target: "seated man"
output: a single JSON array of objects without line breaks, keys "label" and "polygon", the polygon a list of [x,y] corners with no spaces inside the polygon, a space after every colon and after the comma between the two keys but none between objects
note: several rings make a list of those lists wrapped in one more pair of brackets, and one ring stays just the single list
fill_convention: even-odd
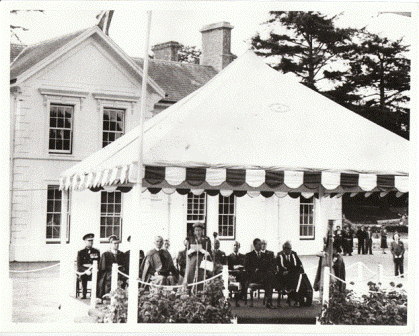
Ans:
[{"label": "seated man", "polygon": [[[126,250],[128,251],[124,252],[125,265],[124,267],[127,275],[129,275],[130,261],[130,250]],[[144,259],[144,254],[143,250],[139,250],[139,261],[138,261],[140,266],[139,269],[139,277],[141,277],[141,266]],[[125,288],[127,285],[127,278],[124,278],[122,286],[122,288]],[[128,236],[127,241],[129,244],[131,240],[131,236]]]},{"label": "seated man", "polygon": [[160,235],[155,238],[155,244],[156,248],[151,250],[146,254],[143,265],[142,278],[142,282],[149,282],[160,285],[174,285],[177,283],[179,274],[173,263],[173,260],[169,252],[163,249],[163,239]]},{"label": "seated man", "polygon": [[[121,272],[125,273],[124,267],[125,263],[124,252],[119,251],[119,247],[120,239],[115,235],[109,236],[110,250],[103,253],[100,259],[99,268],[98,299],[102,299],[104,295],[109,293],[111,289],[112,271],[112,265],[117,262],[118,267]],[[120,274],[117,279],[122,280],[122,276]]]},{"label": "seated man", "polygon": [[261,283],[265,289],[265,293],[267,300],[266,307],[272,309],[272,295],[273,287],[275,283],[274,269],[270,264],[269,259],[265,253],[261,253],[261,249],[262,243],[260,239],[256,238],[253,242],[254,247],[254,251],[250,252],[246,254],[245,259],[244,266],[247,273],[246,290],[247,292],[247,288],[250,283]]},{"label": "seated man", "polygon": [[291,243],[288,241],[283,244],[283,250],[277,254],[278,276],[278,281],[283,289],[285,289],[289,294],[291,291],[295,291],[298,282],[299,274],[304,273],[301,260],[299,258],[296,252],[292,251]]},{"label": "seated man", "polygon": [[245,256],[239,252],[240,247],[240,243],[236,240],[233,247],[233,252],[227,257],[227,261],[229,272],[229,274],[235,277],[236,281],[240,283],[241,289],[240,294],[236,299],[236,306],[239,306],[238,299],[242,299],[246,293],[243,291],[245,290],[246,274],[244,271],[244,262]]},{"label": "seated man", "polygon": [[84,272],[84,274],[80,275],[79,278],[81,282],[82,288],[82,299],[86,299],[87,289],[87,282],[92,280],[92,273],[89,269],[92,265],[94,260],[97,260],[99,262],[100,255],[100,251],[94,248],[93,247],[94,233],[90,233],[83,236],[83,239],[86,245],[84,249],[78,251],[77,258],[77,271],[81,273]]},{"label": "seated man", "polygon": [[187,238],[185,238],[184,243],[185,249],[178,252],[178,255],[176,260],[178,272],[179,272],[179,284],[182,284],[185,276],[186,264],[186,258],[187,252],[189,248],[189,239]]},{"label": "seated man", "polygon": [[222,266],[227,264],[227,260],[226,256],[225,252],[224,252],[219,249],[220,245],[220,241],[219,240],[215,240],[214,243],[213,257],[214,263],[214,275],[218,274],[222,272]]}]

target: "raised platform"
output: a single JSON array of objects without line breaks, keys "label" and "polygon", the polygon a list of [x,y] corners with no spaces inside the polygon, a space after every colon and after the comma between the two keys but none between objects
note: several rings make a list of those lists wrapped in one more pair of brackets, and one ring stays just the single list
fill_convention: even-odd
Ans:
[{"label": "raised platform", "polygon": [[289,306],[286,304],[286,300],[281,300],[281,308],[276,308],[276,299],[273,300],[274,309],[267,309],[262,303],[262,299],[254,299],[254,306],[252,308],[247,305],[245,305],[243,301],[239,301],[240,307],[235,307],[235,304],[233,300],[230,301],[232,306],[232,311],[235,316],[237,316],[237,323],[240,324],[312,324],[310,325],[316,324],[316,318],[320,315],[321,309],[321,305],[315,301],[311,307],[299,307]]}]

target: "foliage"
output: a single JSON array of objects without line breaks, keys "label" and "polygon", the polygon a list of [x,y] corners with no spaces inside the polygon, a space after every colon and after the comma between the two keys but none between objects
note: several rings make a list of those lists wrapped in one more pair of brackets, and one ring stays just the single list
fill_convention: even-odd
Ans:
[{"label": "foliage", "polygon": [[[140,290],[138,318],[138,322],[145,323],[231,323],[232,316],[230,304],[224,297],[222,292],[223,284],[222,279],[216,279],[206,284],[206,288],[196,294],[189,294],[185,288],[178,289],[177,291],[171,291],[154,288],[149,291]],[[119,288],[111,294],[111,304],[105,309],[104,318],[99,322],[118,323],[122,323],[126,322],[127,310],[127,292]]]},{"label": "foliage", "polygon": [[407,325],[407,295],[401,284],[397,285],[390,283],[391,287],[388,291],[383,290],[379,284],[368,282],[369,292],[358,297],[351,289],[344,292],[340,292],[335,283],[331,288],[329,304],[322,307],[322,312],[320,318],[321,324],[369,325]]},{"label": "foliage", "polygon": [[[282,11],[270,11],[271,19],[264,23],[276,27],[284,26],[288,34],[277,34],[273,29],[270,33],[269,38],[265,39],[258,34],[252,38],[252,46],[256,53],[265,57],[280,56],[280,61],[273,64],[273,68],[287,72],[293,72],[303,78],[303,83],[316,90],[316,82],[325,78],[323,71],[326,66],[330,67],[331,63],[339,59],[340,56],[352,48],[351,39],[354,30],[349,28],[342,29],[335,27],[334,22],[338,16],[328,17],[318,12],[312,12],[292,11],[288,12]],[[332,73],[334,78],[339,77],[340,71],[336,70]]]},{"label": "foliage", "polygon": [[[28,31],[29,29],[23,26],[10,24],[10,31],[12,40],[14,37],[18,42],[22,43],[21,39],[19,37],[19,32],[22,31]],[[10,13],[16,15],[23,11],[30,12],[38,12],[42,13],[45,11],[43,10],[11,10]]]},{"label": "foliage", "polygon": [[200,60],[200,57],[202,53],[200,49],[199,49],[195,46],[182,46],[178,53],[178,61],[180,62],[196,64],[199,64]]},{"label": "foliage", "polygon": [[[387,38],[361,30],[356,34],[358,42],[341,57],[346,60],[348,65],[348,70],[339,74],[338,79],[341,83],[328,93],[332,95],[338,103],[345,105],[356,104],[357,112],[385,127],[396,132],[404,131],[408,133],[409,125],[409,110],[406,105],[410,99],[407,93],[410,89],[410,60],[403,55],[408,51],[409,47],[403,44],[402,39],[393,42]],[[325,76],[334,77],[331,72],[325,70]]]}]

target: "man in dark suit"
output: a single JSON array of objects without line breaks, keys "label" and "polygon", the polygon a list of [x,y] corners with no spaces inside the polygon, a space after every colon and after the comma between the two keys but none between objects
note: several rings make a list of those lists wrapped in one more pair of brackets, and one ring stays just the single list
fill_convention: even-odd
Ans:
[{"label": "man in dark suit", "polygon": [[291,243],[288,241],[283,244],[283,250],[277,254],[278,274],[278,280],[281,284],[281,285],[288,293],[296,289],[299,276],[299,274],[304,273],[301,260],[299,258],[296,252],[292,251]]},{"label": "man in dark suit", "polygon": [[267,250],[267,242],[266,240],[262,240],[262,243],[261,252],[266,254],[267,255],[267,259],[271,262],[274,268],[275,268],[275,256],[273,251]]},{"label": "man in dark suit", "polygon": [[229,272],[229,274],[235,277],[236,281],[240,283],[241,290],[239,295],[236,299],[236,306],[239,306],[238,299],[242,299],[246,294],[245,290],[246,280],[246,274],[244,271],[244,265],[245,255],[239,253],[240,245],[239,241],[235,241],[233,248],[233,252],[227,257],[227,261]]},{"label": "man in dark suit", "polygon": [[[129,275],[130,261],[130,250],[127,250],[124,254],[125,263],[124,268],[127,275]],[[144,254],[143,250],[139,250],[139,273],[138,277],[141,277],[141,266],[144,259]],[[127,286],[127,280],[129,279],[124,278],[123,283],[121,287],[124,288]],[[128,236],[127,241],[129,244],[132,236]]]},{"label": "man in dark suit", "polygon": [[365,241],[365,246],[366,254],[373,254],[372,251],[373,237],[373,233],[370,227],[367,229]]},{"label": "man in dark suit", "polygon": [[177,267],[177,269],[179,273],[179,284],[182,284],[185,276],[186,264],[186,260],[187,252],[189,248],[189,239],[187,238],[185,238],[184,243],[185,249],[178,252],[178,255],[176,259]]},{"label": "man in dark suit", "polygon": [[92,273],[89,269],[92,265],[94,260],[99,261],[100,255],[100,251],[94,248],[93,247],[94,233],[90,233],[83,236],[83,241],[84,239],[86,245],[84,249],[78,251],[77,258],[77,271],[81,273],[84,272],[84,274],[78,276],[81,282],[82,288],[82,299],[85,299],[87,294],[87,282],[92,280]]},{"label": "man in dark suit", "polygon": [[266,254],[261,252],[262,243],[260,239],[256,238],[253,242],[254,247],[254,251],[247,253],[245,257],[245,261],[244,266],[247,273],[247,281],[246,290],[249,283],[262,283],[264,287],[267,300],[266,307],[272,309],[272,294],[273,288],[275,281],[274,271],[269,259]]},{"label": "man in dark suit", "polygon": [[362,250],[362,254],[367,254],[366,253],[365,245],[366,233],[364,229],[364,226],[360,226],[362,227],[357,231],[356,236],[358,240],[358,255],[359,253],[360,255]]},{"label": "man in dark suit", "polygon": [[219,249],[220,247],[220,241],[215,239],[214,244],[213,256],[214,264],[214,275],[218,274],[222,272],[222,266],[227,264],[227,258],[225,252]]}]

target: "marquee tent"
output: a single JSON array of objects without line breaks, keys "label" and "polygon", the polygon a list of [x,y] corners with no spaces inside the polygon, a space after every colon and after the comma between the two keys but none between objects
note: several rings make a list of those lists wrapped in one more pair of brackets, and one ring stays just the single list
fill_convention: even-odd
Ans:
[{"label": "marquee tent", "polygon": [[[148,188],[153,194],[160,191],[199,194],[206,190],[210,195],[221,192],[225,197],[233,193],[238,196],[245,195],[282,196],[287,194],[300,193],[309,197],[317,193],[321,184],[325,193],[341,195],[346,192],[382,192],[397,191],[399,195],[408,191],[409,141],[375,124],[299,83],[288,75],[284,75],[270,68],[251,51],[247,51],[201,88],[146,122],[144,126],[144,167],[143,188]],[[61,174],[60,189],[82,190],[88,188],[94,191],[104,188],[117,188],[125,192],[136,182],[140,128],[138,127]]]}]

